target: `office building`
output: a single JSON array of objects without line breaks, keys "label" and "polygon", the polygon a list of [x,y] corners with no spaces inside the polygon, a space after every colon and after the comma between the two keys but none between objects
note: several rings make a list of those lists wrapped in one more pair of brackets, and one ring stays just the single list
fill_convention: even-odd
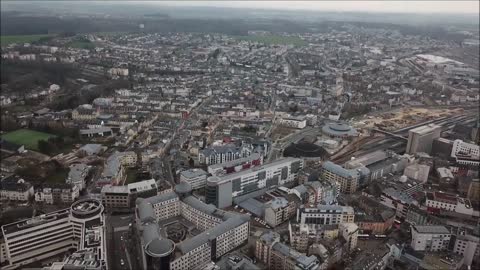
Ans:
[{"label": "office building", "polygon": [[263,154],[255,152],[250,155],[250,156],[243,158],[236,159],[229,162],[215,164],[208,166],[208,173],[209,173],[215,176],[219,176],[232,173],[238,172],[243,170],[252,168],[256,166],[259,166],[263,164]]},{"label": "office building", "polygon": [[[136,212],[138,228],[142,235],[141,244],[145,249],[143,260],[144,269],[159,269],[186,270],[207,265],[210,261],[219,259],[223,255],[247,241],[249,234],[249,216],[236,214],[220,210],[212,205],[206,204],[192,196],[184,194],[180,196],[173,192],[169,192],[153,197],[137,200]],[[165,237],[165,233],[160,233],[162,229],[158,224],[173,217],[185,219],[201,232],[188,237],[179,243],[175,244],[169,239]]]},{"label": "office building", "polygon": [[5,239],[6,255],[9,264],[3,269],[15,269],[34,262],[52,257],[74,249],[81,253],[87,250],[94,251],[96,262],[101,267],[105,267],[106,257],[104,224],[103,207],[99,201],[90,199],[86,199],[75,202],[70,208],[37,216],[33,218],[8,224],[2,226],[2,232]]},{"label": "office building", "polygon": [[444,226],[433,225],[427,226],[415,225],[411,227],[411,231],[412,235],[411,246],[414,250],[419,251],[425,251],[436,252],[446,250],[449,246],[451,235],[450,231]]},{"label": "office building", "polygon": [[464,142],[461,140],[455,140],[453,143],[452,151],[451,153],[451,157],[455,159],[458,164],[463,165],[467,165],[476,166],[480,165],[480,146],[478,145]]},{"label": "office building", "polygon": [[414,154],[420,152],[424,152],[430,154],[431,152],[433,141],[434,140],[439,138],[441,133],[441,126],[433,124],[422,126],[409,130],[408,142],[407,144],[406,153],[410,154]]},{"label": "office building", "polygon": [[339,191],[343,193],[354,193],[357,189],[359,181],[360,176],[360,172],[355,169],[346,169],[330,161],[327,161],[322,164],[321,173],[320,171],[321,178],[332,183],[334,183],[339,187]]},{"label": "office building", "polygon": [[207,173],[204,170],[200,169],[190,169],[188,170],[182,171],[180,174],[180,181],[185,182],[191,185],[192,189],[199,189],[205,187],[207,177]]},{"label": "office building", "polygon": [[284,185],[288,183],[293,183],[299,172],[303,167],[303,160],[296,158],[285,158],[266,164],[238,172],[222,176],[212,176],[207,178],[206,195],[206,202],[211,203],[220,208],[231,206],[233,198],[255,191],[265,188],[271,188]]}]

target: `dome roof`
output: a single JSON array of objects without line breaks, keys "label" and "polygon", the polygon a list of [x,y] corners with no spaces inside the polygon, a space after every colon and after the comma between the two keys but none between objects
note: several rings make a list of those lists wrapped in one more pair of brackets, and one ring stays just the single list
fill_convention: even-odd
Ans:
[{"label": "dome roof", "polygon": [[157,239],[159,238],[152,240],[146,247],[146,251],[149,255],[157,257],[163,257],[168,255],[172,252],[174,248],[174,242],[168,239]]}]

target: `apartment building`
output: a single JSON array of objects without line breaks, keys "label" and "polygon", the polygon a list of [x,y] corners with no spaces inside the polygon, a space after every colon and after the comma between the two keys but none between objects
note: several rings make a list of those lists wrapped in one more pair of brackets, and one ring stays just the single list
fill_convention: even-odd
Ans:
[{"label": "apartment building", "polygon": [[282,197],[275,197],[265,205],[265,220],[268,225],[275,227],[295,216],[296,210],[299,200],[294,200],[297,199],[290,196],[286,198]]},{"label": "apartment building", "polygon": [[109,185],[103,186],[101,191],[102,197],[102,201],[105,207],[110,208],[129,208],[135,206],[135,202],[137,198],[146,198],[151,197],[157,195],[157,185],[155,179],[151,179],[129,184],[124,186],[115,186]]},{"label": "apartment building", "polygon": [[[105,263],[105,251],[103,207],[99,201],[87,199],[73,203],[70,208],[45,214],[29,219],[7,224],[2,226],[2,232],[5,239],[6,257],[9,263],[4,269],[15,269],[39,260],[46,259],[68,251],[72,249],[79,251],[86,249],[95,249],[96,258],[103,266]],[[90,237],[93,233],[94,238]]]},{"label": "apartment building", "polygon": [[411,227],[411,231],[412,235],[411,246],[414,250],[419,251],[428,251],[435,252],[445,250],[448,248],[450,242],[451,234],[449,230],[444,226],[430,225],[432,226],[423,226],[415,225]]},{"label": "apartment building", "polygon": [[343,223],[339,224],[339,232],[346,241],[347,250],[352,251],[356,248],[357,244],[359,229],[359,227],[354,223]]},{"label": "apartment building", "polygon": [[311,228],[316,228],[321,227],[321,225],[337,224],[346,223],[353,223],[355,217],[353,208],[349,206],[327,205],[322,205],[320,204],[316,207],[305,207],[304,205],[300,206],[297,210],[297,214],[296,219],[297,223],[304,224],[308,225]]},{"label": "apartment building", "polygon": [[70,170],[68,175],[65,181],[68,184],[72,184],[77,186],[80,191],[81,191],[85,188],[86,182],[86,177],[87,177],[91,167],[85,164],[78,163],[80,164],[74,164],[70,166]]},{"label": "apartment building", "polygon": [[34,195],[34,189],[32,185],[24,180],[13,175],[11,175],[4,178],[0,181],[0,198],[3,200],[19,201],[26,202]]},{"label": "apartment building", "polygon": [[204,164],[209,165],[223,163],[232,161],[240,158],[244,158],[248,156],[252,153],[252,148],[243,146],[227,145],[223,145],[221,146],[214,146],[204,149],[199,152],[198,159],[200,164]]},{"label": "apartment building", "polygon": [[267,269],[274,270],[285,270],[289,269],[308,270],[315,270],[319,269],[320,263],[316,256],[307,256],[278,241],[280,237],[277,233],[271,231],[266,233],[265,233],[258,239],[256,243],[255,256],[267,266]]},{"label": "apartment building", "polygon": [[307,124],[307,120],[306,117],[303,116],[299,117],[287,116],[289,117],[282,117],[280,120],[280,125],[288,127],[296,128],[297,129],[301,129],[305,128]]},{"label": "apartment building", "polygon": [[180,181],[188,183],[191,185],[192,189],[199,189],[205,187],[206,184],[207,174],[204,170],[200,169],[189,169],[191,170],[187,170],[180,172]]},{"label": "apartment building", "polygon": [[233,198],[264,188],[272,188],[276,186],[281,186],[289,183],[293,183],[298,174],[303,167],[303,160],[296,158],[284,158],[261,166],[222,176],[212,176],[207,178],[206,195],[206,201],[215,205],[220,208],[231,206]]},{"label": "apartment building", "polygon": [[343,193],[347,193],[349,194],[353,193],[357,190],[359,182],[360,174],[358,170],[354,169],[346,169],[330,161],[323,162],[322,168],[320,173],[322,178],[323,179],[335,184],[339,187],[339,191]]},{"label": "apartment building", "polygon": [[455,236],[452,236],[452,241],[455,241],[454,244],[453,252],[460,255],[464,256],[464,265],[471,266],[474,261],[479,262],[480,254],[480,236],[478,235],[468,233]]},{"label": "apartment building", "polygon": [[118,151],[109,156],[105,164],[100,178],[97,182],[97,186],[102,186],[110,184],[113,185],[117,185],[122,184],[126,177],[125,172],[125,167],[132,167],[136,166],[137,160],[137,155],[134,151],[122,152],[118,152]]},{"label": "apartment building", "polygon": [[42,202],[48,204],[69,204],[73,203],[77,199],[78,199],[80,195],[80,191],[77,185],[67,184],[50,184],[40,189],[35,192],[35,202]]}]

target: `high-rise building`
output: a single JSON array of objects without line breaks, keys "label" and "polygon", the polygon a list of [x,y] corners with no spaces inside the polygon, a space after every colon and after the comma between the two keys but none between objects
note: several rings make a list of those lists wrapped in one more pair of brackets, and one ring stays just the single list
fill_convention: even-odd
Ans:
[{"label": "high-rise building", "polygon": [[433,124],[422,126],[409,130],[409,134],[407,146],[406,153],[410,154],[414,154],[418,152],[424,152],[430,154],[432,148],[433,140],[439,138],[441,133],[441,126]]}]

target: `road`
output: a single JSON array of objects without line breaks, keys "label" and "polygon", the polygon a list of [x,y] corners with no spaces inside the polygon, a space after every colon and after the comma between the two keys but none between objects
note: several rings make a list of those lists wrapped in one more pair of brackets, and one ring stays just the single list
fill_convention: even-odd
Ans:
[{"label": "road", "polygon": [[139,269],[140,265],[137,259],[136,261],[137,253],[133,248],[134,244],[132,237],[131,230],[129,225],[133,223],[134,219],[133,214],[125,215],[120,216],[116,215],[106,215],[106,219],[107,229],[106,233],[107,247],[107,257],[109,269],[130,270]]}]

